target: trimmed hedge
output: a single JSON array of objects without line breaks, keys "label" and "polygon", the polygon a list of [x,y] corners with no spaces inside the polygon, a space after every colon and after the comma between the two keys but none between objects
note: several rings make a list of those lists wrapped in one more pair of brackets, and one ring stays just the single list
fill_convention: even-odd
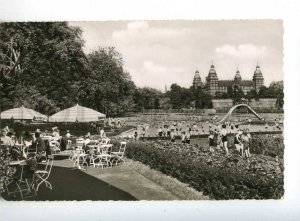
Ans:
[{"label": "trimmed hedge", "polygon": [[284,195],[283,182],[283,161],[277,162],[274,158],[262,156],[254,156],[249,159],[244,159],[239,156],[234,154],[226,158],[223,151],[217,151],[213,153],[208,152],[197,145],[183,145],[160,141],[159,142],[151,141],[147,142],[132,142],[128,143],[126,153],[127,157],[141,162],[168,175],[172,176],[209,196],[210,198],[219,200],[228,199],[279,199]]}]

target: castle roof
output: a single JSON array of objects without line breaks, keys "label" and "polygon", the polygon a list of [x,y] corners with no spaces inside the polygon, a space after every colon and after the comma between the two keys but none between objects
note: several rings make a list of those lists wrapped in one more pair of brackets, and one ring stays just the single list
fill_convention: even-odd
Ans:
[{"label": "castle roof", "polygon": [[225,87],[224,86],[226,87],[231,86],[235,83],[234,82],[233,80],[220,80],[218,81],[219,85],[219,86],[223,87],[221,86]]},{"label": "castle roof", "polygon": [[214,68],[214,65],[211,65],[208,76],[208,78],[206,79],[210,80],[214,79],[212,80],[218,80],[217,74]]},{"label": "castle roof", "polygon": [[257,64],[256,69],[253,76],[253,80],[256,79],[263,79],[263,77],[262,73],[260,69],[260,66],[258,65]]},{"label": "castle roof", "polygon": [[[220,87],[225,87],[232,86],[237,83],[233,80],[219,80],[218,82]],[[239,82],[238,85],[243,86],[253,86],[253,81],[249,80],[243,80]]]},{"label": "castle roof", "polygon": [[253,81],[249,80],[241,80],[243,81],[239,82],[239,85],[242,86],[253,86]]},{"label": "castle roof", "polygon": [[240,73],[240,72],[237,68],[236,74],[234,78],[235,81],[241,81],[242,79]]}]

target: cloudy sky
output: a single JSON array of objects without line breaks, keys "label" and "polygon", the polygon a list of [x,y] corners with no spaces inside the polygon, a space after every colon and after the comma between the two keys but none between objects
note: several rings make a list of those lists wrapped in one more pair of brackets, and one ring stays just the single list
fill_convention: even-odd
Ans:
[{"label": "cloudy sky", "polygon": [[164,91],[165,84],[169,87],[172,83],[176,83],[182,86],[187,87],[191,86],[195,71],[198,70],[203,81],[207,75],[212,61],[215,66],[219,79],[233,79],[238,65],[242,78],[251,80],[258,61],[265,79],[265,85],[269,85],[273,81],[283,80],[283,29],[281,21],[272,21],[262,20],[260,21],[159,21],[95,22],[73,22],[69,24],[81,27],[83,31],[83,37],[85,41],[85,50],[87,53],[100,47],[113,46],[122,54],[125,69],[129,71],[136,85],[140,87],[150,86]]}]

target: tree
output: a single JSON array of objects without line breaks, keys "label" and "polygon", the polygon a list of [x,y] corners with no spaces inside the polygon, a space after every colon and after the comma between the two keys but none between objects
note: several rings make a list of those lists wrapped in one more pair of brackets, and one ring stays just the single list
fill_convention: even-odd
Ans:
[{"label": "tree", "polygon": [[256,92],[257,91],[253,89],[247,93],[246,98],[249,100],[253,99],[258,100],[259,98],[258,93]]},{"label": "tree", "polygon": [[278,109],[282,108],[284,104],[284,90],[283,92],[284,86],[283,81],[278,81],[276,82],[271,82],[270,86],[269,87],[269,92],[270,96],[271,96],[277,99],[276,101],[276,105]]},{"label": "tree", "polygon": [[169,96],[170,98],[170,102],[172,106],[173,109],[179,109],[183,108],[182,97],[181,91],[182,91],[181,87],[180,86],[176,84],[172,84],[170,88]]},{"label": "tree", "polygon": [[81,80],[87,73],[85,68],[87,60],[82,49],[83,43],[81,36],[82,31],[78,28],[69,26],[66,22],[40,22],[36,23],[28,22],[23,22],[19,23],[0,23],[0,37],[1,77],[6,83],[2,85],[1,91],[1,95],[4,100],[2,104],[5,109],[25,104],[29,107],[37,110],[46,114],[51,114],[74,103],[78,102],[77,98],[80,93],[81,84]]},{"label": "tree", "polygon": [[233,98],[233,103],[235,104],[241,101],[241,100],[244,96],[244,94],[243,90],[239,87],[235,85],[233,89],[233,96],[232,100]]},{"label": "tree", "polygon": [[262,86],[259,91],[258,94],[259,98],[268,98],[272,97],[270,94],[270,92],[269,88],[265,87],[267,86]]},{"label": "tree", "polygon": [[88,72],[90,73],[88,77],[84,79],[85,88],[83,88],[84,93],[80,98],[84,104],[99,111],[103,112],[110,116],[121,115],[133,108],[133,96],[136,88],[131,78],[130,74],[123,69],[123,60],[119,52],[116,51],[114,47],[102,48],[100,47],[99,49],[91,52],[88,56]]}]

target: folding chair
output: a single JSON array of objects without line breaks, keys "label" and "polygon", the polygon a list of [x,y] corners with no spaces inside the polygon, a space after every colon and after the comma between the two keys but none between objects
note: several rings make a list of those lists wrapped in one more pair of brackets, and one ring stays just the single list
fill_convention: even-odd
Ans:
[{"label": "folding chair", "polygon": [[77,148],[79,149],[76,149],[72,158],[72,160],[75,160],[74,165],[75,168],[76,166],[80,169],[82,168],[80,167],[85,165],[87,167],[88,165],[86,159],[87,161],[87,156],[89,155],[85,153],[83,149]]},{"label": "folding chair", "polygon": [[33,174],[28,170],[27,170],[23,168],[28,166],[25,160],[20,160],[16,161],[9,161],[9,165],[12,167],[16,167],[15,170],[16,172],[4,183],[7,195],[9,196],[13,195],[16,199],[20,198],[21,200],[27,197],[30,197],[31,189],[31,184],[30,180],[33,180]]},{"label": "folding chair", "polygon": [[116,166],[119,162],[125,162],[123,158],[126,148],[126,144],[128,143],[124,142],[121,142],[120,145],[120,147],[119,151],[115,152],[111,152],[112,159],[111,161],[111,165],[113,165],[115,163]]},{"label": "folding chair", "polygon": [[100,150],[99,148],[100,153],[96,155],[94,160],[98,162],[95,163],[95,166],[101,166],[103,170],[104,165],[105,166],[108,166],[106,167],[112,166],[110,162],[111,158],[111,154],[109,152],[113,145],[111,144],[103,144],[105,145],[101,145]]},{"label": "folding chair", "polygon": [[47,188],[51,189],[52,191],[52,186],[48,179],[51,173],[54,159],[54,156],[50,155],[48,157],[47,163],[44,170],[39,170],[35,171],[34,176],[34,181],[35,179],[33,186],[34,184],[33,189],[35,191],[35,195],[37,191],[38,193],[38,190],[41,184],[45,183]]}]

